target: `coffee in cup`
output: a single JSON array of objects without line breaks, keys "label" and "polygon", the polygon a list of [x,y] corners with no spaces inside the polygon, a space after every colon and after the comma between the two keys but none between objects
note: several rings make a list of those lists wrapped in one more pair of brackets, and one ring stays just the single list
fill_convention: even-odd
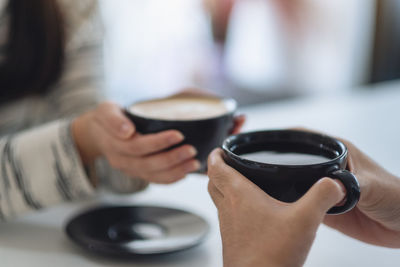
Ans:
[{"label": "coffee in cup", "polygon": [[194,146],[198,153],[196,157],[201,162],[201,171],[205,171],[206,160],[210,152],[216,147],[221,146],[222,142],[230,133],[234,126],[234,113],[237,107],[236,101],[232,99],[209,96],[185,95],[180,95],[171,97],[138,102],[126,108],[126,113],[135,125],[138,132],[145,134],[158,132],[172,129],[180,131],[185,137],[184,141],[178,145],[189,144]]},{"label": "coffee in cup", "polygon": [[129,108],[130,113],[146,118],[159,120],[188,121],[208,119],[221,116],[229,112],[231,107],[223,100],[218,98],[210,97],[181,96],[179,97],[174,97],[145,101],[136,103]]},{"label": "coffee in cup", "polygon": [[299,152],[292,152],[272,150],[270,151],[261,151],[249,153],[242,154],[241,157],[247,160],[271,164],[295,165],[302,165],[317,164],[325,162],[332,159],[325,156],[310,154]]},{"label": "coffee in cup", "polygon": [[237,170],[271,196],[281,201],[288,202],[294,202],[304,195],[313,184],[324,177],[341,180],[347,192],[346,200],[342,206],[335,206],[328,211],[329,214],[340,214],[353,208],[359,200],[360,190],[356,177],[350,172],[346,170],[347,158],[347,148],[341,141],[325,135],[297,130],[268,130],[263,131],[244,133],[228,137],[223,143],[224,159],[227,164]]}]

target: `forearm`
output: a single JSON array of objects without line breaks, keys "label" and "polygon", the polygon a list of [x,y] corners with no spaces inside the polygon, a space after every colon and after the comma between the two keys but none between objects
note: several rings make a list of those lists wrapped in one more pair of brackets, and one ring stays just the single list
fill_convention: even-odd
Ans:
[{"label": "forearm", "polygon": [[40,209],[64,201],[78,199],[85,197],[93,193],[93,188],[90,184],[85,172],[71,136],[68,121],[56,121],[31,130],[26,131],[12,136],[4,137],[0,140],[0,157],[1,161],[0,186],[0,215],[2,219],[7,219],[30,210]]}]

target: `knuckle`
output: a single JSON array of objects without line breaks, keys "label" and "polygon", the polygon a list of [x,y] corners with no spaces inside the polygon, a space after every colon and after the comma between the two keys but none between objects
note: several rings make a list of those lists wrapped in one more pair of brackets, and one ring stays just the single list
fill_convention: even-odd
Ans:
[{"label": "knuckle", "polygon": [[[207,162],[208,168],[211,173],[213,173],[219,170],[219,166],[215,161],[214,159],[213,161],[213,156],[211,153],[208,157],[208,161]],[[213,154],[216,152],[212,152]]]},{"label": "knuckle", "polygon": [[178,159],[178,153],[175,151],[170,151],[172,152],[168,152],[161,155],[160,156],[158,164],[159,167],[163,168],[167,168],[167,167],[175,164],[179,162]]},{"label": "knuckle", "polygon": [[145,154],[144,147],[141,145],[140,144],[139,140],[132,140],[128,146],[129,151],[134,155],[139,156],[140,156]]},{"label": "knuckle", "polygon": [[166,146],[165,144],[166,144],[165,138],[160,136],[153,136],[155,137],[151,143],[151,148],[154,150],[160,150]]},{"label": "knuckle", "polygon": [[[227,175],[227,172],[225,167],[224,169],[224,164],[225,163],[214,160],[212,160],[213,155],[210,155],[208,159],[208,172],[209,176],[221,179],[222,178]],[[211,152],[214,153],[216,152]]]},{"label": "knuckle", "polygon": [[211,154],[210,154],[207,159],[208,172],[210,172],[214,169],[214,165],[212,160],[211,159]]},{"label": "knuckle", "polygon": [[332,189],[336,189],[337,185],[334,181],[333,179],[329,178],[323,178],[319,181],[320,185],[320,191],[322,191],[322,193],[328,194],[333,191],[332,190]]}]

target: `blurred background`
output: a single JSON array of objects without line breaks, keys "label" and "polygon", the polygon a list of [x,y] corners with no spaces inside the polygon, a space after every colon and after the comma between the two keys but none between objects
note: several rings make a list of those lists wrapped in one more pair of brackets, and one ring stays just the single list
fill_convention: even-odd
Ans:
[{"label": "blurred background", "polygon": [[105,66],[107,94],[112,99],[124,105],[136,100],[167,95],[188,87],[204,88],[221,95],[235,97],[241,105],[313,95],[337,93],[344,90],[358,90],[368,84],[400,78],[400,17],[400,0],[343,0],[329,1],[307,0],[162,0],[100,0],[105,30]]}]

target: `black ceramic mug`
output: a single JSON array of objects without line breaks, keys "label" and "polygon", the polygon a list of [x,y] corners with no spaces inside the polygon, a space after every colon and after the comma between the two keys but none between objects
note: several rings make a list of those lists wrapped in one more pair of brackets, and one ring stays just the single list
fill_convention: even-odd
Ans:
[{"label": "black ceramic mug", "polygon": [[324,177],[340,180],[346,189],[347,195],[343,205],[332,207],[327,214],[339,214],[351,210],[358,202],[360,195],[360,189],[356,177],[350,172],[346,170],[347,160],[347,148],[342,142],[326,135],[296,130],[269,130],[254,132],[244,133],[228,137],[223,143],[224,159],[227,164],[237,170],[271,196],[283,202],[294,202],[303,196],[315,182]]},{"label": "black ceramic mug", "polygon": [[127,115],[135,125],[138,132],[143,134],[156,133],[162,131],[174,129],[179,131],[186,137],[182,143],[177,145],[188,144],[193,145],[196,149],[198,153],[196,157],[201,163],[200,171],[205,171],[208,154],[215,148],[220,146],[224,140],[231,132],[234,126],[234,113],[237,107],[236,101],[232,99],[209,96],[187,95],[179,95],[170,97],[137,102],[125,109]]}]

